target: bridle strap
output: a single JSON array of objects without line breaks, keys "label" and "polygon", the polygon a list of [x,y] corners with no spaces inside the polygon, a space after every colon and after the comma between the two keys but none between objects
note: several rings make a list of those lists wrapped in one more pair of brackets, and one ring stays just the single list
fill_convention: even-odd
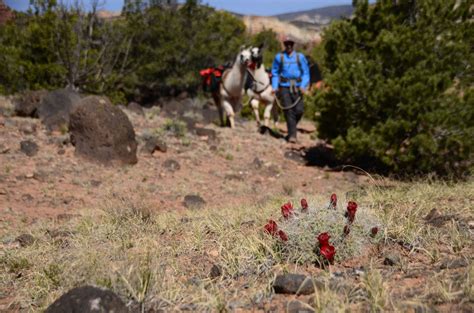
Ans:
[{"label": "bridle strap", "polygon": [[[263,84],[263,83],[257,80],[250,70],[247,67],[247,72],[252,80],[254,82],[258,84],[264,85]],[[257,94],[261,94],[262,93],[270,87],[271,83],[268,83],[263,89],[259,91],[255,89],[255,91],[252,87],[252,91]]]}]

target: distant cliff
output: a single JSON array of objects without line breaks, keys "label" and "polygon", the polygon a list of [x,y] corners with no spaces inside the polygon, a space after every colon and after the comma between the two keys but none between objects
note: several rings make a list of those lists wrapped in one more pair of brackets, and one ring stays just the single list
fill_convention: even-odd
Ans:
[{"label": "distant cliff", "polygon": [[6,5],[3,0],[0,0],[0,24],[3,24],[10,20],[14,18],[14,14],[12,10],[7,6]]}]

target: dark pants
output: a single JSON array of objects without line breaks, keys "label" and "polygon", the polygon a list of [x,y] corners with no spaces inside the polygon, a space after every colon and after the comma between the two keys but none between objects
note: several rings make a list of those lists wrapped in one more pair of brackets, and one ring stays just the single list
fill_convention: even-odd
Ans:
[{"label": "dark pants", "polygon": [[[280,91],[279,95],[281,104],[284,108],[290,108],[283,110],[287,125],[288,131],[288,135],[287,139],[296,139],[297,135],[297,124],[301,119],[303,115],[304,111],[304,105],[303,98],[300,92],[295,93],[291,93],[289,88],[284,87],[280,87]],[[294,105],[295,102],[299,97],[300,99],[296,105]]]}]

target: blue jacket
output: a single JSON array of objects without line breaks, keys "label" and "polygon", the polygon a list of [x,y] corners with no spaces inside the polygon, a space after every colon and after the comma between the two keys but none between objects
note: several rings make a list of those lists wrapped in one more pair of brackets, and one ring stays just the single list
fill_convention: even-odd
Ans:
[{"label": "blue jacket", "polygon": [[[289,87],[291,82],[280,82],[280,76],[288,79],[296,79],[301,78],[301,82],[297,83],[297,87],[300,87],[304,89],[308,88],[310,81],[310,77],[309,66],[306,57],[302,54],[295,51],[290,56],[285,52],[278,53],[275,58],[273,62],[272,69],[272,86],[274,90],[277,90],[279,86],[285,87]],[[283,53],[284,59],[283,66],[281,66],[281,53]],[[297,57],[296,58],[297,53],[299,54],[300,67],[298,66]]]}]

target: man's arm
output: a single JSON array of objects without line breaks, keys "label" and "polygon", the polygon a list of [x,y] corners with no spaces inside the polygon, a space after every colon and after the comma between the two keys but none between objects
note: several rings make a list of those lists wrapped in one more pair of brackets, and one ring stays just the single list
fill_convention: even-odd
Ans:
[{"label": "man's arm", "polygon": [[277,91],[279,87],[280,75],[280,66],[281,68],[280,61],[280,54],[276,54],[275,58],[272,65],[272,87],[274,91]]},{"label": "man's arm", "polygon": [[302,72],[303,70],[302,77],[301,88],[305,90],[307,90],[309,86],[310,80],[310,73],[309,66],[308,62],[306,58],[303,54],[300,54],[300,58],[301,66]]}]

